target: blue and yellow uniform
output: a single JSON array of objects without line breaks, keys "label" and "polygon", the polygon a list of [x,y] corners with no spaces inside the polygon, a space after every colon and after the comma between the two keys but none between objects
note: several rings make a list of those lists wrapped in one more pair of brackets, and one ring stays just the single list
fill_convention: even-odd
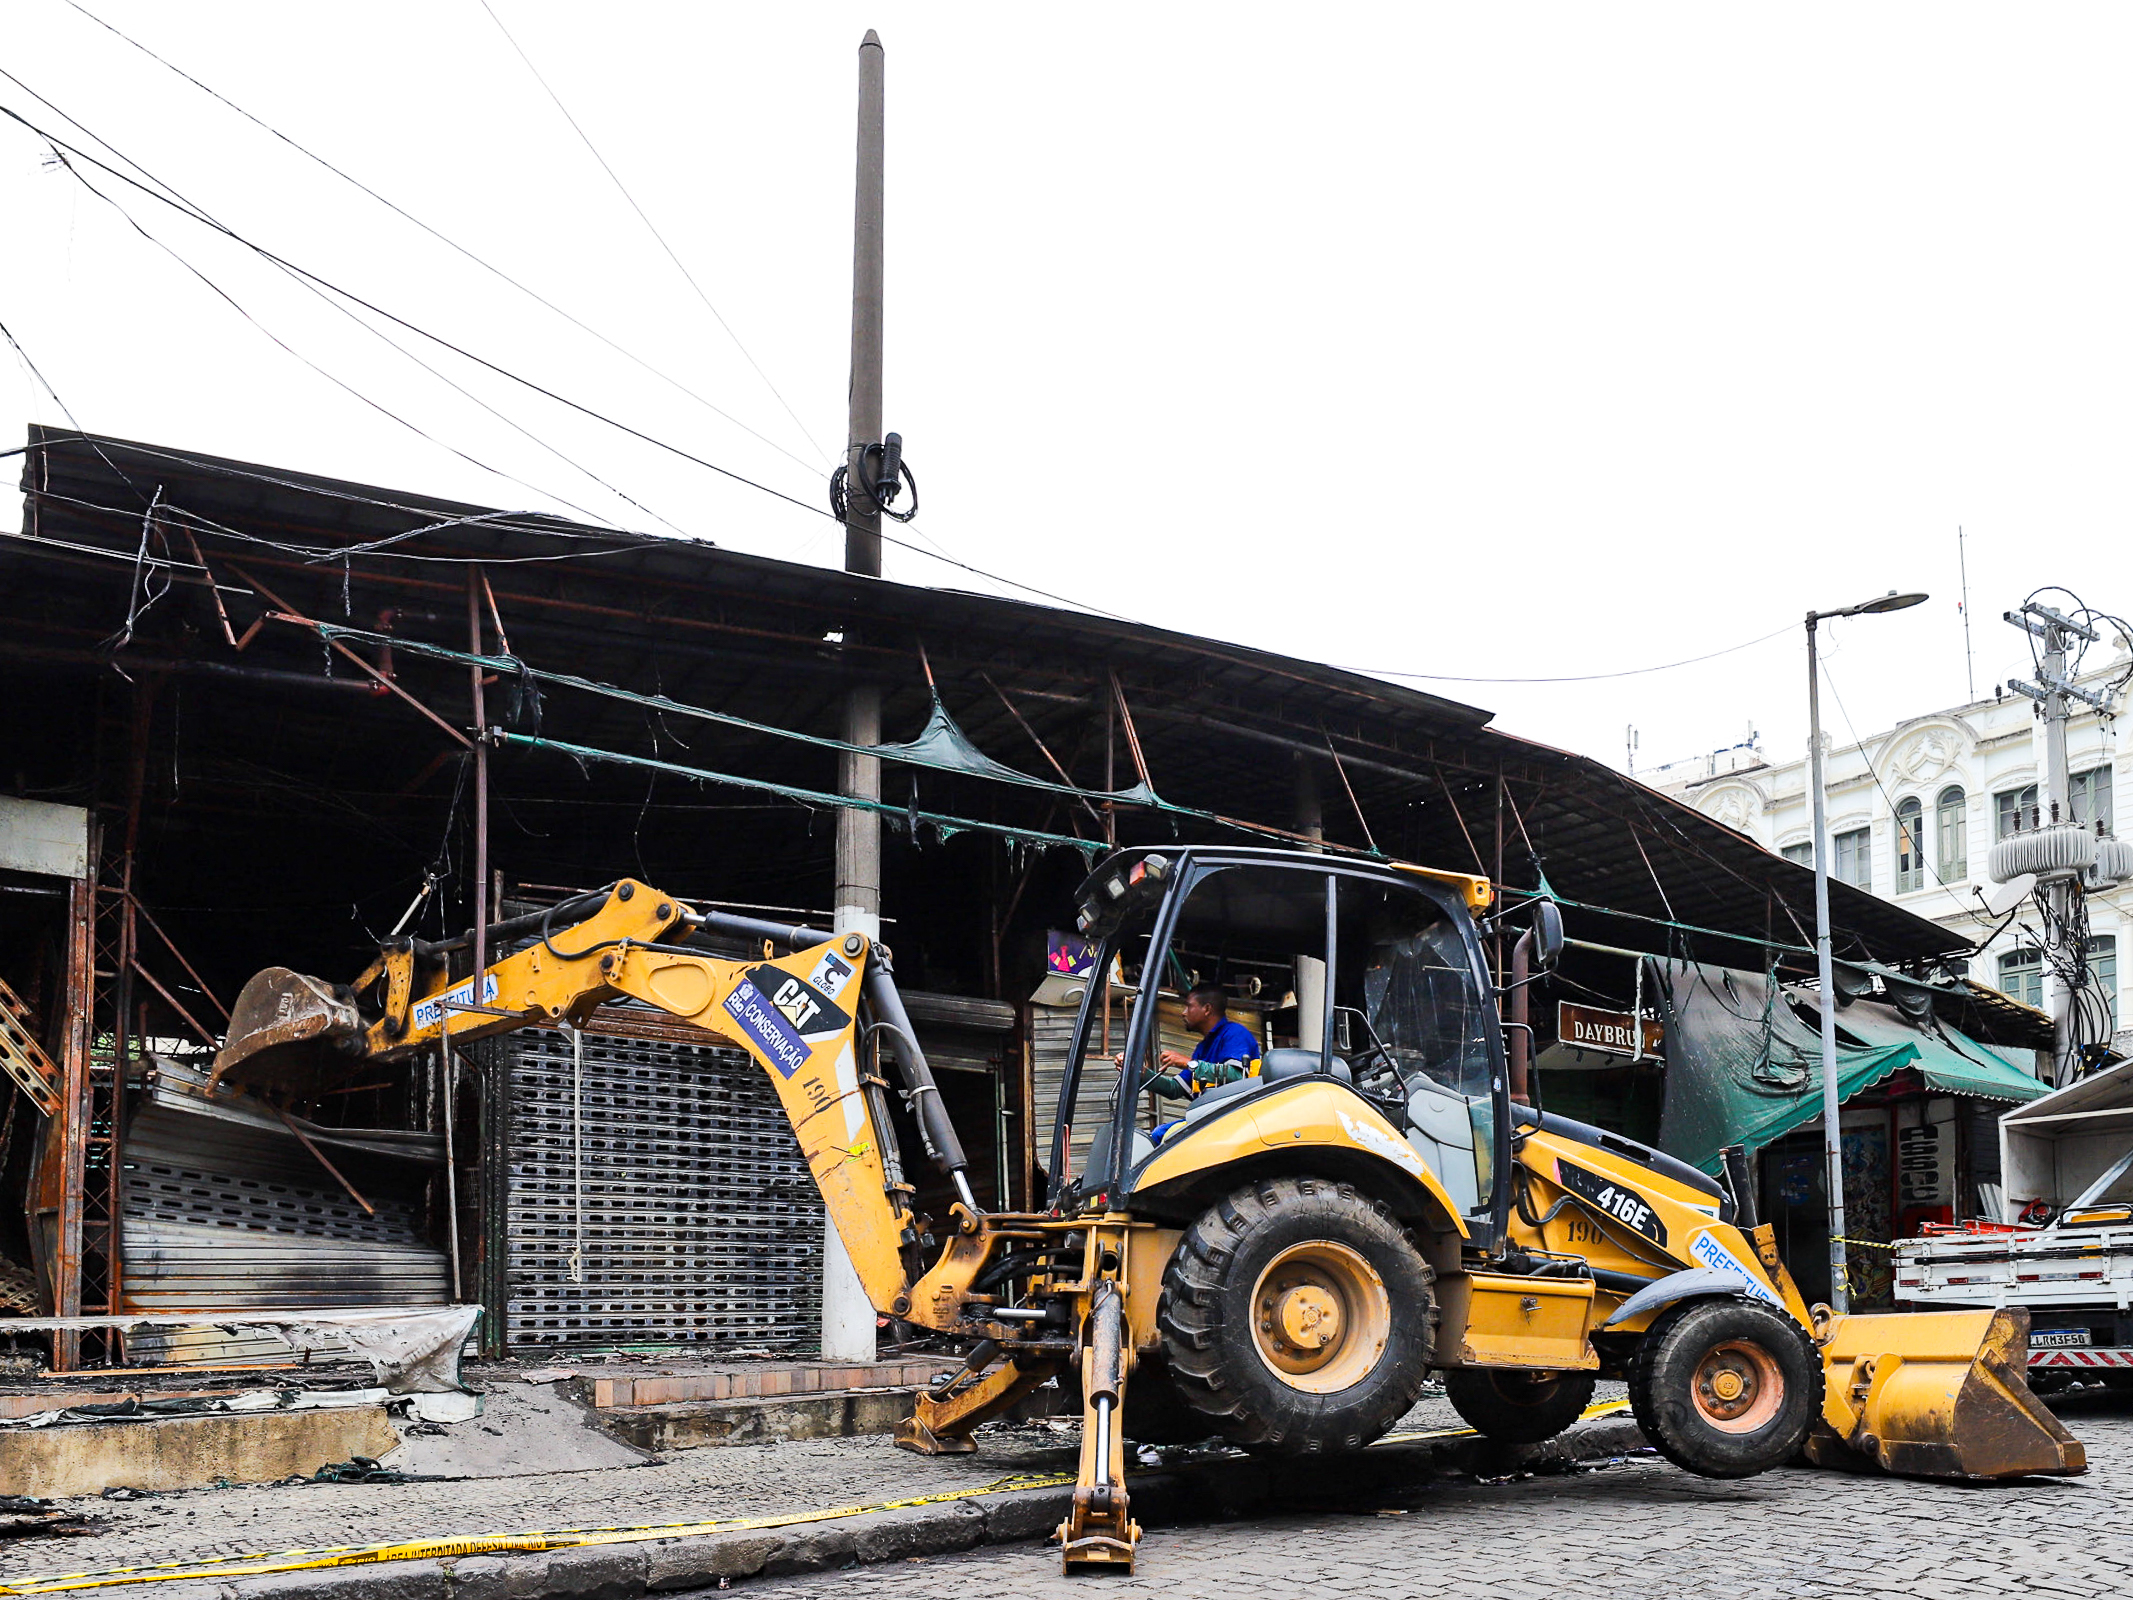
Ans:
[{"label": "blue and yellow uniform", "polygon": [[1193,1052],[1190,1072],[1199,1088],[1259,1075],[1262,1064],[1260,1045],[1250,1030],[1238,1022],[1225,1018],[1207,1033]]},{"label": "blue and yellow uniform", "polygon": [[[1209,1087],[1260,1075],[1262,1064],[1261,1046],[1249,1028],[1225,1017],[1204,1035],[1193,1051],[1189,1066],[1175,1074],[1160,1072],[1147,1076],[1142,1087],[1165,1099],[1192,1099]],[[1175,1119],[1152,1130],[1151,1140],[1158,1143],[1175,1124]]]}]

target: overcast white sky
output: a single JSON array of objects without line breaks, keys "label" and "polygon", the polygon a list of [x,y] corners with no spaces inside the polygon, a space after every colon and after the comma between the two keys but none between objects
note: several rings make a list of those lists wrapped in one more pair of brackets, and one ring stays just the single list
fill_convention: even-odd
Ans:
[{"label": "overcast white sky", "polygon": [[[1588,684],[1429,684],[1497,712],[1505,728],[1619,762],[1631,722],[1646,766],[1763,733],[1780,757],[1805,745],[1799,617],[1897,587],[1931,590],[1930,607],[1837,626],[1832,674],[1859,732],[1966,697],[1955,530],[1966,527],[1980,689],[2029,659],[1998,613],[2046,582],[2133,612],[2128,435],[2133,324],[2128,199],[2133,11],[2100,5],[1120,7],[492,3],[800,419],[797,424],[653,242],[476,0],[343,7],[87,0],[91,9],[724,410],[770,445],[596,342],[146,59],[59,0],[16,0],[0,65],[241,234],[556,391],[815,505],[845,429],[855,46],[872,25],[889,48],[887,412],[924,484],[924,537],[971,565],[1136,618],[1362,668],[1494,678],[1598,674],[1680,660],[1789,628],[1780,638],[1683,670]],[[0,314],[86,428],[510,508],[542,507],[827,565],[842,559],[836,525],[647,447],[395,333],[540,443],[512,430],[244,250],[86,168],[134,217],[302,356],[431,437],[415,434],[284,352],[9,124],[0,129]],[[66,420],[8,353],[0,352],[0,424]],[[888,574],[917,583],[996,586],[896,549]],[[0,104],[62,132],[53,114],[4,81]]]}]

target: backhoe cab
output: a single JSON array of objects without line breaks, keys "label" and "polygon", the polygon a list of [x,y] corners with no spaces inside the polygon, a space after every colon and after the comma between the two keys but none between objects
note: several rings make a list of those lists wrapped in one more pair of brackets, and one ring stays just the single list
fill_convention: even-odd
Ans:
[{"label": "backhoe cab", "polygon": [[[1836,1319],[1804,1304],[1745,1193],[1637,1143],[1512,1100],[1496,993],[1475,919],[1494,902],[1486,879],[1295,852],[1191,847],[1113,854],[1079,892],[1076,917],[1096,948],[1062,1081],[1041,1213],[981,1213],[880,945],[697,910],[633,882],[487,933],[504,955],[480,979],[447,977],[460,944],[393,947],[346,989],[271,968],[247,987],[216,1071],[254,1080],[328,1047],[361,1061],[558,1019],[582,1023],[601,1002],[627,998],[671,1012],[744,1049],[770,1073],[836,1226],[878,1311],[960,1340],[966,1365],[920,1397],[897,1442],[924,1454],[975,1450],[974,1429],[1050,1379],[1078,1387],[1084,1404],[1079,1483],[1059,1535],[1067,1568],[1132,1567],[1137,1543],[1123,1445],[1221,1436],[1254,1451],[1300,1456],[1367,1447],[1409,1410],[1433,1370],[1477,1430],[1506,1441],[1538,1442],[1577,1419],[1600,1376],[1626,1379],[1637,1419],[1669,1460],[1706,1476],[1748,1476],[1797,1455],[1956,1478],[2083,1470],[2083,1451],[2023,1386],[2020,1312]],[[1214,983],[1259,1044],[1256,1065],[1234,1081],[1206,1084],[1161,1068],[1162,1050],[1190,1051],[1178,997]],[[961,1194],[944,1226],[913,1215],[875,1046],[883,1041],[928,1153]],[[1550,905],[1531,912],[1541,971],[1552,962],[1561,927]],[[762,942],[760,958],[734,961],[701,948],[716,935]],[[929,1224],[947,1240],[930,1264],[920,1254]]]}]

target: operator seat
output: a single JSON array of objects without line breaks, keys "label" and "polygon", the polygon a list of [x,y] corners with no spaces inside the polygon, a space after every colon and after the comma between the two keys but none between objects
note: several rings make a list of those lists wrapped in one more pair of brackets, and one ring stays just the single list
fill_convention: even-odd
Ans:
[{"label": "operator seat", "polygon": [[1480,1202],[1475,1155],[1475,1140],[1471,1106],[1466,1098],[1422,1073],[1408,1079],[1410,1091],[1406,1107],[1408,1142],[1434,1174],[1462,1213],[1470,1213]]}]

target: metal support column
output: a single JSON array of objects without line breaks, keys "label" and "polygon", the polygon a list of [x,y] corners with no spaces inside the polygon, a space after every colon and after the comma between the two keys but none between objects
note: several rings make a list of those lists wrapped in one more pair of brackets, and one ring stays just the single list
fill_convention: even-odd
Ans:
[{"label": "metal support column", "polygon": [[[481,1065],[481,1166],[479,1190],[481,1241],[477,1267],[479,1295],[483,1308],[481,1346],[486,1357],[499,1358],[507,1351],[510,1286],[509,1244],[511,1052],[483,1046],[475,1054]],[[475,1004],[486,1003],[478,977],[488,966],[487,926],[496,912],[490,901],[489,822],[489,745],[486,733],[485,688],[482,667],[469,667],[474,743],[474,874],[468,897],[472,920],[472,966]],[[481,608],[484,579],[480,567],[470,563],[466,576],[470,653],[480,657],[484,648]],[[456,1240],[458,1218],[451,1221]],[[446,1070],[448,1088],[454,1075]]]},{"label": "metal support column", "polygon": [[[88,876],[74,882],[70,887],[64,1029],[61,1041],[62,1103],[50,1150],[57,1150],[58,1166],[55,1201],[56,1234],[52,1265],[54,1315],[62,1317],[82,1316],[82,1282],[84,1174],[89,1117],[96,908],[95,867],[100,851],[92,816]],[[71,1372],[80,1366],[81,1333],[64,1329],[53,1334],[54,1370]]]}]

